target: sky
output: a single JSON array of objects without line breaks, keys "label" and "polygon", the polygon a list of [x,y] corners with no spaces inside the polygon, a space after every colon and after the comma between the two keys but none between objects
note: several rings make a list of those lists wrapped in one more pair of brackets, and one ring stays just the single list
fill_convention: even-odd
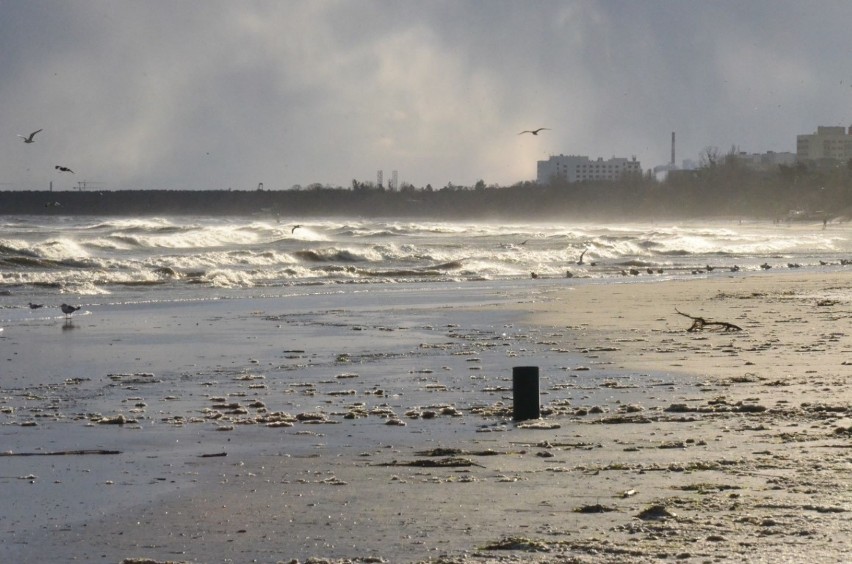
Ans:
[{"label": "sky", "polygon": [[[670,161],[672,131],[677,135],[677,160],[698,158],[705,149],[795,152],[796,134],[814,133],[818,125],[852,125],[852,3],[847,0],[560,0],[333,0],[0,0],[0,189],[70,189],[85,181],[86,189],[256,189],[286,189],[313,184],[350,187],[352,180],[375,182],[378,169],[416,187],[471,186],[479,180],[502,186],[535,179],[537,161],[559,154],[604,158],[636,156],[645,170]],[[18,137],[43,128],[30,145]],[[547,126],[537,137],[519,131]],[[56,171],[56,165],[69,167],[74,173]]]}]

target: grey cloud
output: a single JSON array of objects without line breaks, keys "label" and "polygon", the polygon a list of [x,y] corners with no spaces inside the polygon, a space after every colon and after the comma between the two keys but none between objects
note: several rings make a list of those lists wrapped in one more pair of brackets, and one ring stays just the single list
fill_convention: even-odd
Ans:
[{"label": "grey cloud", "polygon": [[[54,174],[54,161],[66,163],[83,177],[113,188],[253,188],[259,181],[272,189],[313,182],[347,185],[352,178],[371,180],[377,169],[400,170],[400,178],[420,185],[471,184],[479,178],[503,184],[534,178],[536,161],[552,153],[637,156],[647,168],[668,160],[670,131],[678,131],[679,157],[696,157],[705,146],[739,145],[744,151],[795,150],[795,136],[823,124],[847,124],[852,71],[844,50],[852,8],[845,2],[802,3],[789,1],[721,2],[544,1],[536,3],[500,1],[425,2],[343,1],[163,2],[30,0],[0,2],[0,124],[0,181],[25,189],[72,181]],[[26,147],[14,135],[42,127],[46,130],[37,143]],[[518,130],[543,126],[553,130],[534,139],[516,136]]]}]

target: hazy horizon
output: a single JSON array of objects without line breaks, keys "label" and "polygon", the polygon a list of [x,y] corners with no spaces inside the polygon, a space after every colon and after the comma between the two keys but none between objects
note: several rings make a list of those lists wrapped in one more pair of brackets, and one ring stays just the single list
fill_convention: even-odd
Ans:
[{"label": "hazy horizon", "polygon": [[[594,158],[637,157],[645,170],[670,161],[670,132],[677,132],[677,160],[696,159],[705,147],[738,148],[746,152],[795,151],[796,134],[815,132],[817,126],[851,124],[852,64],[845,55],[852,3],[825,0],[808,4],[790,0],[742,2],[656,1],[428,2],[402,1],[227,1],[0,0],[1,123],[0,190],[64,190],[86,180],[89,189],[253,190],[261,182],[268,191],[315,183],[347,187],[353,179],[375,183],[377,169],[416,186],[472,185],[478,180],[506,186],[536,177],[536,162],[555,154],[579,154]],[[30,145],[17,137],[43,128]],[[540,127],[551,128],[536,136],[517,132]],[[70,167],[76,174],[56,171],[55,165]]]}]

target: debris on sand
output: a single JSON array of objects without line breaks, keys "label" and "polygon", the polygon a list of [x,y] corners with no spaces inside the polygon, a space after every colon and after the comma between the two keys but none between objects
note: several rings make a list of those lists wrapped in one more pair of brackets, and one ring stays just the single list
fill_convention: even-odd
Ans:
[{"label": "debris on sand", "polygon": [[129,419],[122,414],[120,414],[110,417],[105,416],[100,418],[95,421],[97,424],[104,425],[123,425],[131,423],[136,423],[136,421],[132,419]]},{"label": "debris on sand", "polygon": [[147,558],[126,558],[121,561],[121,564],[189,564],[188,561],[174,561],[170,560],[164,561],[160,561]]},{"label": "debris on sand", "polygon": [[461,457],[446,457],[437,460],[431,459],[419,459],[407,462],[401,462],[396,460],[386,463],[381,463],[377,466],[399,466],[422,467],[467,467],[474,466],[485,467],[476,463],[469,459]]},{"label": "debris on sand", "polygon": [[639,519],[646,520],[663,520],[677,517],[675,513],[670,512],[664,505],[656,504],[648,507],[640,512],[637,516]]},{"label": "debris on sand", "polygon": [[157,379],[153,373],[137,372],[139,373],[113,373],[106,375],[110,380],[124,384],[148,384],[161,382],[161,380]]},{"label": "debris on sand", "polygon": [[600,513],[613,512],[618,510],[614,507],[610,506],[606,506],[599,504],[595,504],[591,505],[585,505],[574,509],[574,512],[579,513]]},{"label": "debris on sand", "polygon": [[509,537],[490,543],[482,547],[481,550],[511,550],[537,552],[550,552],[550,547],[545,542],[522,537]]},{"label": "debris on sand", "polygon": [[541,420],[537,420],[532,422],[518,424],[517,427],[521,429],[550,430],[562,428],[560,424]]}]

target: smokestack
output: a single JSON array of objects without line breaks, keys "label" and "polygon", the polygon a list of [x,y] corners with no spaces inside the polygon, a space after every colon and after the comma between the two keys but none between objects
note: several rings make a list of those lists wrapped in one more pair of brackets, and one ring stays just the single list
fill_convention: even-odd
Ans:
[{"label": "smokestack", "polygon": [[671,137],[671,164],[672,168],[675,164],[675,132],[672,132]]}]

